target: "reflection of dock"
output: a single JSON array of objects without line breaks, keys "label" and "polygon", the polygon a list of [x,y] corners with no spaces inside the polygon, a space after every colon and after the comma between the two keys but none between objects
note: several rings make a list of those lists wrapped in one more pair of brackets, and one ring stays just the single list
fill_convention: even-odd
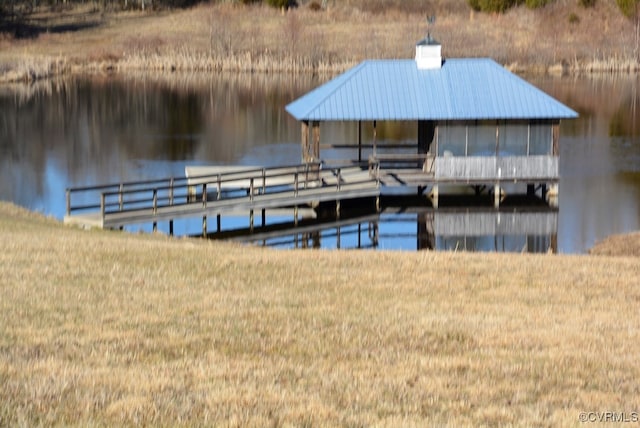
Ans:
[{"label": "reflection of dock", "polygon": [[412,249],[406,245],[412,243],[419,250],[525,252],[540,253],[557,251],[558,210],[542,206],[521,206],[497,210],[491,207],[461,208],[444,208],[436,209],[425,207],[385,205],[383,198],[381,214],[363,214],[347,217],[350,213],[345,209],[344,217],[339,219],[329,216],[300,221],[296,226],[293,222],[257,227],[252,231],[245,229],[209,234],[211,238],[228,239],[265,246],[296,248],[395,248]]},{"label": "reflection of dock", "polygon": [[[355,236],[352,248],[376,248],[378,240],[378,232],[379,214],[369,214],[352,217],[337,219],[316,219],[300,221],[297,225],[288,223],[259,227],[251,231],[247,229],[228,232],[209,234],[212,239],[231,239],[239,242],[256,244],[266,246],[283,246],[291,248],[322,248],[322,240],[330,238],[335,240],[335,248],[342,248],[341,244],[346,237]],[[366,238],[362,238],[366,232]]]},{"label": "reflection of dock", "polygon": [[434,218],[434,233],[439,236],[447,237],[458,236],[484,236],[507,235],[550,235],[557,232],[558,214],[556,210],[539,210],[526,212],[515,210],[510,211],[478,210],[469,209],[463,210],[445,210],[439,210]]},{"label": "reflection of dock", "polygon": [[433,219],[433,231],[435,238],[434,248],[442,250],[480,250],[503,251],[540,252],[557,252],[558,211],[553,209],[533,209],[524,207],[510,210],[447,210],[437,211]]}]

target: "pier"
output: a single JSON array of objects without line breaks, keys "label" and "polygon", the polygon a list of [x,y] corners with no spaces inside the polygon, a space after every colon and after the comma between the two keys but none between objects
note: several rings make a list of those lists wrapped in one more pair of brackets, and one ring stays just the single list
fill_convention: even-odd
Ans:
[{"label": "pier", "polygon": [[89,227],[116,229],[139,223],[153,224],[155,231],[158,221],[169,221],[169,233],[173,235],[173,220],[189,218],[202,218],[202,234],[206,237],[208,230],[208,219],[215,218],[218,232],[220,228],[220,216],[245,212],[249,214],[251,229],[254,223],[254,214],[259,212],[264,225],[267,210],[289,211],[297,223],[301,213],[320,203],[330,201],[335,203],[336,217],[340,216],[341,201],[352,199],[369,198],[379,200],[381,183],[360,168],[327,168],[318,162],[299,165],[267,168],[235,167],[208,167],[204,170],[196,168],[187,171],[184,177],[70,188],[66,192],[66,208],[65,223]]}]

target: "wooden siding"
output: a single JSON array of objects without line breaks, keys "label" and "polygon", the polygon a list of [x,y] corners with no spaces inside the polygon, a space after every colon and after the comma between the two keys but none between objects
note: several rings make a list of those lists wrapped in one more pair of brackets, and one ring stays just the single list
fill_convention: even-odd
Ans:
[{"label": "wooden siding", "polygon": [[558,158],[553,156],[528,156],[506,157],[453,157],[436,157],[435,162],[435,178],[449,180],[506,180],[555,179],[559,178]]}]

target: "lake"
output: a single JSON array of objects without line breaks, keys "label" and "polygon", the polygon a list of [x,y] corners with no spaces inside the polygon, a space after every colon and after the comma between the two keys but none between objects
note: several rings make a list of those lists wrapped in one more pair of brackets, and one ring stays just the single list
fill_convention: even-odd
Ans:
[{"label": "lake", "polygon": [[[0,198],[62,220],[65,212],[65,188],[70,187],[183,175],[186,165],[253,165],[268,166],[300,163],[300,124],[283,110],[285,105],[331,77],[253,74],[227,75],[167,75],[111,75],[67,78],[26,85],[5,85],[0,88]],[[559,209],[541,213],[527,209],[491,211],[405,209],[401,207],[376,216],[350,217],[331,227],[309,224],[304,232],[261,239],[263,243],[280,247],[367,248],[416,250],[421,248],[543,252],[551,245],[561,253],[583,253],[606,236],[640,230],[640,120],[638,88],[639,78],[634,75],[575,76],[528,76],[524,78],[581,114],[578,119],[561,122]],[[519,230],[499,233],[447,232],[455,221],[489,215],[494,223],[518,225]],[[378,142],[392,144],[415,140],[415,124],[392,123],[378,124]],[[357,141],[357,126],[352,123],[322,124],[322,142],[344,143]],[[246,228],[247,218],[223,218],[223,229]],[[183,234],[195,233],[200,226],[198,221],[180,226]],[[529,227],[538,221],[545,232],[532,237]],[[274,219],[273,224],[288,220]],[[364,140],[370,137],[365,128]]]}]

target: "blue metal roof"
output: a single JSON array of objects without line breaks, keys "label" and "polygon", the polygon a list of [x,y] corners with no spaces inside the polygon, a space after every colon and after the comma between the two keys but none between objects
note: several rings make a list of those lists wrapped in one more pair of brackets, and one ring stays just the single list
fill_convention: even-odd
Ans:
[{"label": "blue metal roof", "polygon": [[369,60],[362,63],[322,85],[286,106],[286,110],[298,120],[326,121],[373,120],[470,120],[493,119],[562,119],[578,117],[577,113],[490,59],[447,59],[440,69],[419,69],[414,60]]}]

